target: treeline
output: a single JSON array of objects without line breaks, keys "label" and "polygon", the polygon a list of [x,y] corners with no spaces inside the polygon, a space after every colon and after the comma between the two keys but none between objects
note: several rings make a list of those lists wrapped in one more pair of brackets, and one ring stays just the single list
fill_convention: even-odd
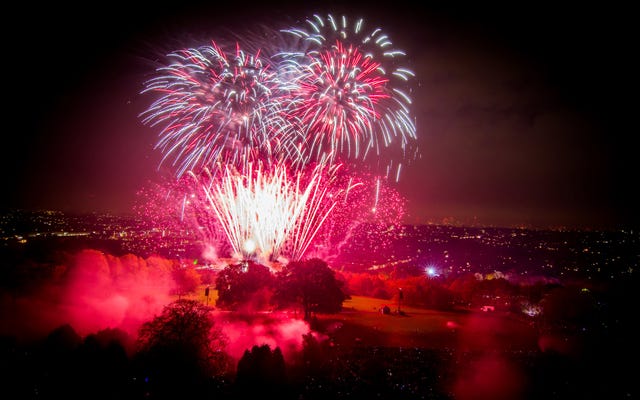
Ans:
[{"label": "treeline", "polygon": [[[68,324],[55,328],[44,339],[24,344],[11,337],[0,337],[0,375],[3,379],[3,392],[11,394],[11,399],[156,399],[201,398],[234,399],[259,396],[283,399],[320,399],[329,396],[345,399],[362,397],[410,399],[427,392],[432,399],[450,399],[441,375],[450,361],[447,353],[435,351],[420,352],[374,349],[337,348],[309,333],[303,336],[303,347],[286,363],[279,346],[274,348],[266,344],[247,349],[236,363],[222,351],[224,339],[206,307],[198,302],[182,299],[168,305],[160,316],[144,325],[138,339],[132,339],[126,332],[116,329],[107,329],[82,337]],[[386,374],[391,367],[395,376]]]},{"label": "treeline", "polygon": [[[614,360],[631,346],[632,284],[624,280],[603,285],[582,282],[562,283],[551,281],[514,282],[497,273],[489,276],[470,274],[453,277],[405,276],[338,273],[318,258],[289,264],[276,274],[264,266],[250,261],[229,265],[218,273],[199,269],[191,263],[154,257],[142,258],[133,255],[113,256],[93,249],[70,255],[32,260],[16,259],[3,265],[1,282],[3,330],[0,340],[0,375],[11,398],[95,398],[99,399],[178,398],[241,398],[272,395],[281,398],[416,398],[449,399],[457,362],[475,357],[452,350],[384,349],[334,346],[311,331],[302,336],[302,345],[286,361],[281,348],[267,345],[253,346],[234,359],[227,351],[229,338],[222,334],[225,321],[216,318],[204,302],[181,298],[209,283],[219,291],[215,308],[239,312],[297,307],[304,310],[303,316],[310,319],[314,313],[338,312],[348,295],[367,295],[391,301],[402,293],[402,304],[448,310],[490,304],[522,316],[540,327],[540,351],[530,355],[521,364],[531,370],[535,398],[566,397],[574,392],[611,398],[628,392],[628,371],[618,368]],[[45,334],[30,338],[6,329],[17,324],[30,328],[37,323]],[[567,342],[583,346],[577,353],[563,347]],[[584,379],[600,386],[579,389]],[[611,365],[605,372],[599,365]]]},{"label": "treeline", "polygon": [[398,277],[381,274],[341,272],[349,293],[355,295],[379,298],[396,303],[402,295],[402,305],[440,310],[467,309],[478,309],[484,305],[492,305],[495,310],[508,311],[517,311],[531,304],[538,304],[545,294],[554,289],[562,286],[559,282],[551,280],[538,280],[534,282],[525,284],[512,282],[500,274],[492,274],[487,276],[471,273],[457,275],[451,278],[437,277],[431,277],[424,273],[411,276],[405,275]]}]

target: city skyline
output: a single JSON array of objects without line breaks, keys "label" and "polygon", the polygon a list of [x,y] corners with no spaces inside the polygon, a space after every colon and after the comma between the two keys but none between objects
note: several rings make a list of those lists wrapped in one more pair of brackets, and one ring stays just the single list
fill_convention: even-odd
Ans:
[{"label": "city skyline", "polygon": [[17,76],[7,77],[13,96],[9,116],[20,121],[11,145],[3,146],[2,169],[6,192],[0,207],[89,212],[94,211],[131,212],[137,193],[150,180],[158,179],[159,152],[153,149],[157,132],[143,125],[138,116],[151,100],[140,94],[145,80],[154,70],[153,56],[184,46],[195,46],[227,29],[254,27],[281,15],[300,19],[319,11],[365,17],[365,23],[388,31],[395,45],[406,50],[417,77],[413,107],[422,158],[405,166],[396,188],[407,201],[407,222],[455,221],[500,226],[556,226],[589,227],[637,225],[635,182],[637,170],[632,162],[629,116],[623,97],[629,64],[624,10],[542,5],[450,7],[393,5],[371,7],[356,3],[351,6],[316,4],[295,6],[282,2],[267,6],[250,5],[243,10],[192,3],[169,10],[108,5],[99,16],[86,13],[79,20],[66,14],[65,6],[31,16],[8,50],[15,56]]}]

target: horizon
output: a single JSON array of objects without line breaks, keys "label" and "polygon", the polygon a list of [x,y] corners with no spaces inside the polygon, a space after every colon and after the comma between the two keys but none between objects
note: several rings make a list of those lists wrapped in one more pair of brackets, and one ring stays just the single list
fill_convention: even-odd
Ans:
[{"label": "horizon", "polygon": [[[485,223],[480,222],[477,218],[471,218],[467,221],[454,218],[455,217],[444,217],[440,218],[433,218],[422,221],[403,221],[389,225],[412,226],[436,226],[462,228],[485,229],[503,229],[537,231],[570,232],[620,232],[630,230],[637,230],[638,226],[628,225],[612,226],[608,227],[598,226],[594,227],[582,226],[554,225],[539,226],[523,224],[505,225]],[[85,216],[104,216],[128,218],[133,218],[141,220],[147,218],[134,212],[125,213],[106,210],[80,211],[68,211],[56,209],[36,209],[14,208],[5,208],[0,210],[0,215],[7,215],[14,212],[23,213],[54,213],[66,216],[80,217]],[[373,222],[369,225],[375,225]]]},{"label": "horizon", "polygon": [[[13,96],[6,113],[20,123],[14,142],[1,148],[0,165],[5,191],[0,208],[59,209],[66,212],[132,214],[138,192],[165,173],[158,163],[162,156],[156,148],[157,131],[141,123],[139,115],[153,100],[139,93],[165,51],[204,43],[196,37],[215,41],[225,33],[243,34],[247,25],[280,23],[334,7],[337,13],[364,16],[366,27],[380,26],[407,55],[409,65],[416,73],[411,110],[415,118],[421,158],[403,166],[399,181],[391,184],[407,204],[405,220],[413,224],[438,221],[489,226],[569,227],[573,229],[609,229],[640,226],[639,195],[634,188],[638,171],[635,165],[633,135],[627,134],[631,115],[625,89],[632,73],[627,62],[630,37],[623,10],[582,5],[578,19],[574,7],[542,4],[532,7],[489,3],[461,7],[429,5],[419,7],[410,2],[374,6],[366,3],[316,2],[301,5],[286,1],[263,4],[248,3],[246,13],[239,14],[231,5],[212,5],[196,1],[165,10],[116,4],[99,16],[91,14],[67,15],[63,9],[51,8],[51,14],[35,15],[30,24],[31,35],[17,35],[8,48],[18,54],[33,45],[32,37],[47,37],[37,47],[48,64],[24,62],[8,87]],[[56,77],[53,91],[46,77]],[[60,52],[61,43],[74,52]]]}]

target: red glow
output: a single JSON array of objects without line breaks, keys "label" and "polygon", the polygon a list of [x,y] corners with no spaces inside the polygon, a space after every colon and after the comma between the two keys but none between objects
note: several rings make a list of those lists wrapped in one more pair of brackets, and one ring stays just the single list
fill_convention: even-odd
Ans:
[{"label": "red glow", "polygon": [[542,334],[538,339],[538,347],[543,352],[554,352],[558,354],[575,356],[581,353],[582,349],[579,348],[578,341],[574,338],[569,337],[562,335],[549,333],[547,334]]},{"label": "red glow", "polygon": [[522,398],[524,391],[524,378],[522,372],[517,369],[516,365],[506,360],[495,355],[486,355],[480,359],[472,362],[463,370],[459,379],[455,386],[454,390],[456,398],[462,400],[505,400]]},{"label": "red glow", "polygon": [[446,322],[446,327],[450,329],[456,329],[460,327],[460,324],[455,321],[452,321],[450,320]]},{"label": "red glow", "polygon": [[261,314],[243,317],[239,315],[219,313],[217,323],[229,340],[226,351],[230,356],[238,360],[242,357],[245,350],[250,349],[255,345],[260,346],[266,344],[272,349],[279,347],[283,354],[285,361],[290,362],[296,353],[302,350],[302,335],[310,333],[309,325],[305,321],[295,318],[290,318],[286,315],[277,313]]},{"label": "red glow", "polygon": [[84,250],[74,256],[68,284],[61,305],[62,317],[68,322],[82,335],[106,328],[121,328],[135,337],[139,326],[160,312],[171,300],[169,295],[174,285],[170,274],[172,262],[155,256],[145,259],[132,255],[117,257],[94,250]]},{"label": "red glow", "polygon": [[[357,235],[366,235],[368,239],[382,247],[389,245],[400,232],[392,227],[401,225],[406,206],[404,198],[392,187],[387,179],[352,170],[343,165],[330,171],[319,171],[304,180],[302,187],[306,187],[309,178],[315,179],[309,187],[318,191],[313,199],[307,199],[307,206],[297,219],[298,223],[293,229],[278,229],[286,214],[274,221],[275,209],[269,201],[261,207],[252,200],[259,199],[258,192],[245,191],[246,182],[227,179],[228,190],[217,193],[221,182],[220,177],[203,174],[198,180],[189,176],[161,185],[150,186],[139,193],[138,215],[145,220],[151,229],[163,228],[168,233],[189,235],[202,243],[202,258],[215,263],[218,257],[232,257],[241,258],[247,238],[255,241],[255,253],[264,253],[267,259],[275,247],[266,243],[258,246],[256,234],[260,237],[274,237],[278,239],[276,249],[281,252],[283,259],[297,258],[291,254],[303,254],[307,257],[316,257],[331,261],[339,256],[355,239]],[[216,215],[201,183],[206,183],[214,199],[227,195],[219,206],[220,215]],[[255,218],[252,225],[244,223],[240,216],[255,214],[257,209],[264,218]],[[256,183],[271,184],[272,171],[265,169],[263,178]],[[157,249],[162,242],[151,237],[147,248]],[[244,203],[240,204],[235,188],[247,195]],[[284,198],[288,192],[279,189],[278,198]],[[291,186],[295,182],[285,183]],[[253,210],[253,214],[244,211]]]}]

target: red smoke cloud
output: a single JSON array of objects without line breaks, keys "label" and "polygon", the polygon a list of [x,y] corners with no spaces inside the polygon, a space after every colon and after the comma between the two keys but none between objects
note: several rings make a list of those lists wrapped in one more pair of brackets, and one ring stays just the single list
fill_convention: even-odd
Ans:
[{"label": "red smoke cloud", "polygon": [[241,358],[245,350],[249,350],[255,345],[260,346],[266,344],[273,350],[277,347],[281,349],[285,361],[291,362],[296,352],[302,351],[302,336],[310,332],[309,326],[304,320],[289,318],[284,314],[274,313],[254,314],[250,316],[239,316],[232,313],[219,313],[217,322],[228,340],[226,351],[232,357],[237,360]]},{"label": "red smoke cloud", "polygon": [[466,324],[457,326],[459,341],[457,347],[461,352],[456,363],[457,376],[452,388],[456,398],[460,400],[506,400],[522,398],[529,382],[525,374],[515,361],[508,357],[509,353],[503,353],[503,349],[516,348],[523,348],[534,349],[536,345],[536,336],[535,332],[526,328],[504,316],[477,312],[470,316]]},{"label": "red smoke cloud", "polygon": [[132,255],[118,257],[106,254],[96,250],[83,250],[71,256],[58,268],[67,272],[39,286],[28,294],[17,295],[13,297],[5,295],[0,306],[6,324],[1,328],[1,332],[28,340],[41,337],[63,324],[69,324],[82,336],[108,328],[119,328],[136,338],[139,326],[161,312],[162,308],[171,301],[170,294],[174,286],[171,276],[172,261],[157,257],[152,257],[145,259]]},{"label": "red smoke cloud", "polygon": [[[175,261],[157,257],[141,258],[130,254],[118,257],[95,250],[83,250],[69,257],[60,268],[66,272],[56,279],[40,287],[36,292],[12,299],[2,298],[3,319],[9,321],[1,332],[15,335],[22,338],[37,338],[42,337],[63,324],[70,324],[77,333],[83,336],[110,328],[119,328],[135,339],[141,325],[159,315],[164,307],[174,300],[171,294],[175,285],[171,274]],[[246,350],[250,350],[254,346],[269,345],[271,349],[280,348],[286,361],[291,362],[302,349],[303,335],[312,332],[305,321],[281,313],[239,312],[216,311],[213,317],[227,339],[227,353],[238,361]]]},{"label": "red smoke cloud", "polygon": [[139,326],[161,312],[163,307],[171,301],[170,294],[174,286],[171,276],[172,261],[157,257],[145,259],[132,255],[117,257],[93,250],[84,250],[74,257],[69,283],[66,289],[63,306],[69,323],[82,335],[106,328],[121,328],[135,337]]},{"label": "red smoke cloud", "polygon": [[524,393],[525,386],[525,378],[522,372],[513,363],[502,357],[496,354],[485,354],[480,359],[472,361],[462,368],[459,378],[455,385],[454,389],[455,397],[461,400],[508,400],[522,398]]}]

